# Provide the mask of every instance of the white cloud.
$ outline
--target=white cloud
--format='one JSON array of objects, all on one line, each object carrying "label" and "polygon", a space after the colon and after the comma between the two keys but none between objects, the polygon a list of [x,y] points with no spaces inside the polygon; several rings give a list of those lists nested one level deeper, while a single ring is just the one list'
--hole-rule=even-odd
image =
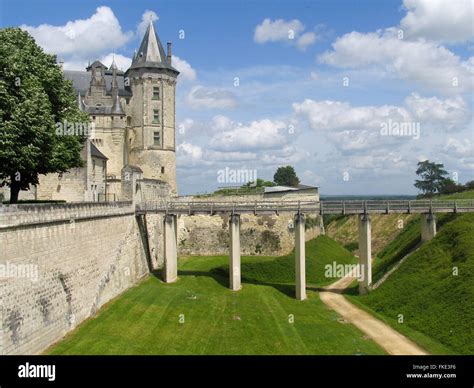
[{"label": "white cloud", "polygon": [[141,37],[145,34],[147,28],[150,22],[151,21],[155,22],[155,21],[159,20],[159,16],[153,11],[147,10],[142,14],[142,19],[140,23],[138,24],[137,29],[137,34],[140,38]]},{"label": "white cloud", "polygon": [[427,87],[449,93],[458,93],[472,90],[474,70],[472,64],[472,60],[464,61],[444,47],[432,42],[422,40],[414,41],[399,39],[394,28],[364,34],[354,31],[339,38],[333,43],[332,50],[324,53],[318,57],[320,62],[340,68],[362,68],[372,66],[379,66],[392,73],[401,79],[418,82]]},{"label": "white cloud", "polygon": [[404,32],[406,38],[422,38],[435,41],[451,43],[467,41],[474,37],[474,6],[472,0],[404,0],[404,7],[407,11],[406,16],[400,21],[400,27]]},{"label": "white cloud", "polygon": [[110,7],[102,6],[97,8],[95,13],[89,19],[79,19],[72,21],[68,21],[65,25],[59,26],[55,26],[47,24],[42,24],[36,27],[26,25],[22,25],[21,28],[27,31],[34,37],[36,41],[46,52],[56,54],[60,57],[64,56],[73,58],[93,57],[105,51],[120,47],[127,43],[133,36],[133,32],[123,32],[119,22]]},{"label": "white cloud", "polygon": [[195,70],[186,60],[182,59],[177,56],[173,55],[172,60],[172,64],[180,73],[179,77],[178,78],[179,81],[192,81],[196,80],[197,75]]},{"label": "white cloud", "polygon": [[116,64],[119,70],[126,71],[130,66],[132,61],[131,58],[129,58],[120,54],[114,53],[110,53],[106,55],[101,57],[100,60],[105,66],[110,67],[112,63],[114,59]]},{"label": "white cloud", "polygon": [[[221,127],[222,129],[214,134],[209,143],[214,149],[232,151],[246,149],[244,150],[259,149],[270,149],[282,146],[286,143],[286,138],[282,134],[286,129],[286,125],[281,121],[266,119],[257,121],[253,121],[246,125],[229,121],[227,128]],[[219,117],[220,125],[224,123],[223,119]]]},{"label": "white cloud", "polygon": [[[466,128],[471,118],[471,114],[464,101],[461,97],[450,98],[443,100],[436,97],[425,98],[413,93],[405,99],[404,106],[385,105],[377,106],[353,106],[349,103],[329,100],[317,101],[307,99],[300,103],[293,103],[293,109],[297,118],[302,118],[308,122],[310,127],[330,141],[336,149],[348,153],[367,151],[376,152],[383,149],[386,151],[394,149],[410,140],[417,140],[421,138],[425,141],[433,135],[437,137],[441,133],[461,131]],[[393,134],[397,132],[383,133],[381,128],[394,128],[394,124],[408,129],[404,136]]]},{"label": "white cloud", "polygon": [[183,142],[177,146],[177,157],[179,160],[179,164],[189,166],[204,165],[206,163],[203,159],[203,151],[201,147],[187,142]]},{"label": "white cloud", "polygon": [[293,108],[296,114],[304,116],[310,124],[311,128],[321,131],[337,131],[357,129],[380,129],[381,123],[389,119],[401,121],[410,119],[410,114],[406,109],[395,106],[386,105],[378,106],[369,106],[353,107],[350,103],[329,100],[317,101],[307,99],[300,103],[294,103]]},{"label": "white cloud", "polygon": [[296,43],[298,48],[304,50],[309,46],[315,43],[316,41],[316,34],[313,32],[307,32],[303,34],[298,38]]},{"label": "white cloud", "polygon": [[194,109],[219,109],[233,108],[237,105],[237,101],[235,95],[229,91],[220,89],[207,88],[199,85],[192,88],[186,97],[186,101],[189,106]]},{"label": "white cloud", "polygon": [[254,41],[259,44],[263,44],[269,42],[285,42],[296,45],[299,49],[304,50],[309,46],[315,43],[317,39],[316,33],[308,31],[304,33],[305,27],[302,22],[297,19],[290,20],[278,19],[274,21],[268,18],[265,18],[262,23],[256,26],[254,34]]},{"label": "white cloud", "polygon": [[405,105],[412,111],[414,118],[426,124],[430,124],[434,126],[447,131],[458,130],[462,129],[471,119],[472,115],[469,108],[463,99],[459,96],[443,100],[436,97],[424,98],[417,94],[413,93],[405,99]]},{"label": "white cloud", "polygon": [[452,138],[449,138],[446,143],[443,149],[445,153],[453,157],[459,158],[474,157],[474,146],[472,142],[468,139],[464,139],[460,140]]},{"label": "white cloud", "polygon": [[295,38],[299,36],[302,31],[304,30],[304,26],[299,20],[295,19],[288,21],[282,19],[278,19],[273,21],[267,17],[261,24],[256,26],[254,34],[254,42],[261,44],[269,42],[287,41]]}]

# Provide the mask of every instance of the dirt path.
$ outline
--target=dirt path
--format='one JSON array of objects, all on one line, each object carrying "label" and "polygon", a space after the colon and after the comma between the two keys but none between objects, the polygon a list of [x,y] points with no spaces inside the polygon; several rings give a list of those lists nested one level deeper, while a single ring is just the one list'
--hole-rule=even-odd
[{"label": "dirt path", "polygon": [[349,275],[326,287],[320,290],[320,298],[327,306],[335,311],[347,321],[357,327],[391,355],[426,355],[429,354],[410,340],[380,320],[352,304],[342,295],[342,291],[350,285],[355,278]]}]

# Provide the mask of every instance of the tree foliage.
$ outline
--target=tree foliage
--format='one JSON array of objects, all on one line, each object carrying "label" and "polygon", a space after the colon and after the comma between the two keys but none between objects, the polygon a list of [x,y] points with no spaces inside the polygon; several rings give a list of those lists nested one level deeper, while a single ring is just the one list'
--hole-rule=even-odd
[{"label": "tree foliage", "polygon": [[416,173],[421,179],[415,181],[414,186],[423,192],[426,196],[431,196],[438,193],[441,193],[444,186],[447,182],[448,177],[448,172],[444,169],[444,165],[440,163],[431,162],[428,160],[418,162]]},{"label": "tree foliage", "polygon": [[85,139],[83,134],[56,134],[56,124],[65,121],[72,123],[89,123],[89,116],[78,109],[75,93],[71,82],[65,79],[61,70],[56,63],[56,57],[45,53],[28,33],[18,28],[8,28],[0,30],[0,186],[9,185],[11,192],[11,202],[17,202],[19,190],[27,190],[31,184],[37,184],[39,174],[67,172],[71,168],[82,166],[81,152]]},{"label": "tree foliage", "polygon": [[296,174],[296,173],[293,167],[288,165],[289,166],[279,167],[277,170],[274,175],[274,181],[276,185],[288,186],[292,187],[296,187],[299,185],[300,181]]}]

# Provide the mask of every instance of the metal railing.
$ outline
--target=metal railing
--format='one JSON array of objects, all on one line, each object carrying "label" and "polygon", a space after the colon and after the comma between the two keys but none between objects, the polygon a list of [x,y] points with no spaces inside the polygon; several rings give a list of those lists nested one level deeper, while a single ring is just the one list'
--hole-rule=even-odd
[{"label": "metal railing", "polygon": [[353,200],[349,201],[243,201],[236,202],[202,201],[163,201],[147,201],[137,204],[136,212],[141,213],[149,212],[169,214],[215,214],[219,213],[238,214],[246,213],[261,214],[290,212],[295,213],[343,214],[357,214],[426,213],[474,212],[474,200],[396,200],[384,201],[380,200],[366,201]]}]

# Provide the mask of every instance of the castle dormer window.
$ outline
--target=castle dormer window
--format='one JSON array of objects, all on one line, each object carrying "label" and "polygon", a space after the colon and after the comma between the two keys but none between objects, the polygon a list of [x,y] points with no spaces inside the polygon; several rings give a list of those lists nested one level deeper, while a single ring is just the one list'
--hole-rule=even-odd
[{"label": "castle dormer window", "polygon": [[159,100],[160,98],[160,88],[158,87],[153,87],[153,95],[152,99],[155,100]]}]

